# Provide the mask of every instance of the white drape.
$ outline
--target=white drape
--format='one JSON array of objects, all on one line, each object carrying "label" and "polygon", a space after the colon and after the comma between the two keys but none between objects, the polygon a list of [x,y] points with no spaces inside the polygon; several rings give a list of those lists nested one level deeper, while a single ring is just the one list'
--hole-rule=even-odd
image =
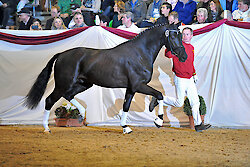
[{"label": "white drape", "polygon": [[[250,46],[249,45],[250,37],[249,29],[237,28],[224,24],[219,27],[211,31],[193,37],[192,42],[195,49],[195,66],[199,79],[197,86],[199,94],[203,96],[206,102],[207,108],[207,114],[204,121],[216,126],[225,126],[250,127],[250,91],[249,80],[250,76],[249,61]],[[45,104],[44,100],[52,91],[54,86],[53,77],[53,73],[47,88],[47,90],[39,106],[34,110],[29,110],[22,106],[23,99],[31,87],[37,76],[45,66],[49,59],[55,54],[71,48],[80,46],[94,48],[110,48],[126,41],[126,39],[111,33],[98,26],[94,26],[74,36],[54,43],[41,45],[20,45],[9,43],[4,41],[0,41],[0,124],[42,124],[42,116]],[[125,89],[110,89],[94,86],[85,92],[79,94],[75,97],[86,109],[86,113],[87,121],[93,125],[119,125],[119,120],[117,115],[122,108],[123,98],[124,100]],[[154,70],[153,79],[149,84],[163,93],[175,97],[171,60],[164,57],[164,47],[160,53],[154,65]],[[152,122],[155,116],[154,112],[148,112],[149,96],[136,94],[132,102],[129,114],[129,124],[134,125],[153,126]],[[177,126],[188,121],[187,116],[183,113],[182,108],[176,108],[166,107],[164,109],[166,117],[163,119],[168,122],[173,126]],[[58,33],[58,31],[22,31],[0,30],[0,32],[18,35],[39,36]],[[53,110],[60,105],[64,99],[60,99],[56,105],[54,105]],[[50,121],[52,124],[54,116],[53,111],[50,117]],[[196,26],[192,25],[193,29],[200,28],[201,25]]]}]

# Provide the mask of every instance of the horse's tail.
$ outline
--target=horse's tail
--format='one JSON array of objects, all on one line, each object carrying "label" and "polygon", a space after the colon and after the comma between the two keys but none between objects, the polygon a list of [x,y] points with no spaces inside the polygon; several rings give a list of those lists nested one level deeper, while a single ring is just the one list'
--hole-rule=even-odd
[{"label": "horse's tail", "polygon": [[54,55],[49,61],[46,66],[39,75],[36,80],[29,92],[25,98],[25,102],[24,104],[27,108],[32,109],[36,108],[39,103],[40,102],[42,97],[45,92],[47,85],[48,82],[51,74],[53,65],[55,60],[57,59],[60,54],[59,52],[58,54]]}]

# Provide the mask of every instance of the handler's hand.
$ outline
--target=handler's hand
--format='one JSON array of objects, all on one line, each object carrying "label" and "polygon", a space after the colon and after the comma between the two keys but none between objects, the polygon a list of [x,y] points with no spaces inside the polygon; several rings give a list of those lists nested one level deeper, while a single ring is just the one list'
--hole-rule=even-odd
[{"label": "handler's hand", "polygon": [[194,82],[195,83],[197,83],[198,79],[198,76],[196,75],[193,76]]}]

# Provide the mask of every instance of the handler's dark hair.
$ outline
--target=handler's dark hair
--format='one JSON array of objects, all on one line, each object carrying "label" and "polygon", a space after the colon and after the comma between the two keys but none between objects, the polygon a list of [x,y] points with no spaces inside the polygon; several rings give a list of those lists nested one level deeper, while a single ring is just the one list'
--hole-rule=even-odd
[{"label": "handler's dark hair", "polygon": [[182,32],[187,29],[188,30],[190,30],[192,35],[193,35],[193,29],[189,27],[184,27],[186,28],[183,28]]}]

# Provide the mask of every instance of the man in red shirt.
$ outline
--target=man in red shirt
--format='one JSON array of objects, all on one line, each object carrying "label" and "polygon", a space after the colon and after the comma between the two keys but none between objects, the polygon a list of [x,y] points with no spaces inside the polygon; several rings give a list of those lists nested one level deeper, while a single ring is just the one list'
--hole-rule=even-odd
[{"label": "man in red shirt", "polygon": [[[211,127],[211,125],[204,125],[201,120],[199,109],[200,104],[198,95],[195,83],[197,82],[198,78],[196,74],[195,69],[193,64],[194,60],[194,48],[190,43],[193,36],[193,31],[190,27],[185,27],[182,32],[182,42],[186,52],[188,56],[186,61],[184,62],[180,62],[178,58],[169,51],[166,48],[165,56],[173,59],[173,69],[172,69],[175,75],[174,77],[174,81],[176,90],[177,98],[175,98],[166,96],[165,95],[163,100],[158,101],[159,105],[158,117],[156,118],[154,122],[157,127],[161,127],[163,123],[163,105],[169,105],[175,107],[179,107],[183,106],[185,97],[186,95],[189,99],[192,110],[192,114],[194,119],[195,129],[198,132],[202,132],[200,131],[205,130]],[[153,103],[155,103],[153,99],[150,104],[150,108]]]}]

